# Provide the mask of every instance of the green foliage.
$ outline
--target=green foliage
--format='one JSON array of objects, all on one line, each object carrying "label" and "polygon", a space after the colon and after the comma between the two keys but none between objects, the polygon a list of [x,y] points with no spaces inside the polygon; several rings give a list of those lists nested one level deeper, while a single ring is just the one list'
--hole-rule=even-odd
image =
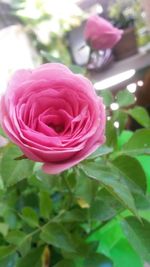
[{"label": "green foliage", "polygon": [[132,109],[130,109],[127,111],[130,116],[134,119],[141,125],[144,127],[148,128],[149,126],[150,128],[150,118],[148,112],[143,107],[137,106]]},{"label": "green foliage", "polygon": [[[106,143],[98,149],[84,161],[72,168],[58,175],[49,175],[42,172],[40,163],[36,163],[24,158],[21,151],[14,145],[10,143],[0,151],[0,266],[7,267],[110,267],[133,267],[131,266],[142,267],[145,261],[150,262],[150,255],[149,251],[150,243],[150,173],[149,169],[150,159],[150,121],[149,116],[145,109],[141,107],[127,108],[135,102],[135,96],[124,89],[115,96],[108,91],[103,91],[99,94],[104,98],[107,114],[111,119],[107,120],[106,131]],[[127,131],[126,127],[129,116],[136,120],[144,128],[133,132]],[[45,61],[55,61],[52,55],[48,49],[45,53],[41,52]],[[110,110],[110,104],[115,101],[120,105],[119,110],[114,111]],[[84,69],[74,66],[70,67],[77,73],[83,73]],[[116,120],[119,124],[119,128],[113,127]],[[54,38],[53,48],[58,41]]]},{"label": "green foliage", "polygon": [[134,95],[126,90],[122,90],[121,92],[120,90],[116,96],[116,102],[120,105],[118,106],[122,107],[128,106],[134,103],[135,101],[135,99]]}]

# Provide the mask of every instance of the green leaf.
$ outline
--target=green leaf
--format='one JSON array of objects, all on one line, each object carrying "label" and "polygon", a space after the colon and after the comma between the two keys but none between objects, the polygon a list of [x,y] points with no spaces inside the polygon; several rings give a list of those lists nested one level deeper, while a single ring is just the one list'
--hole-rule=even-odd
[{"label": "green leaf", "polygon": [[148,262],[150,262],[150,249],[149,251],[150,245],[150,223],[143,219],[141,223],[133,217],[129,217],[125,219],[127,220],[122,221],[122,228],[129,242],[135,250],[140,255],[142,259]]},{"label": "green leaf", "polygon": [[0,246],[0,258],[1,260],[6,257],[13,253],[15,251],[15,247],[13,246]]},{"label": "green leaf", "polygon": [[82,66],[74,65],[73,64],[69,66],[69,69],[73,72],[77,74],[81,74],[84,75],[85,73],[85,68],[81,67]]},{"label": "green leaf", "polygon": [[50,196],[48,192],[41,191],[39,194],[39,199],[40,209],[40,213],[41,217],[48,219],[50,215],[52,208],[52,202],[50,198]]},{"label": "green leaf", "polygon": [[57,223],[49,223],[49,224],[45,226],[42,228],[42,232],[40,236],[43,241],[56,247],[59,248],[63,249],[70,252],[75,252],[75,249],[73,241],[70,235],[67,231],[61,224]]},{"label": "green leaf", "polygon": [[31,226],[32,227],[37,227],[38,225],[38,218],[36,213],[33,209],[29,207],[26,207],[22,209],[22,216],[21,216],[25,222]]},{"label": "green leaf", "polygon": [[146,186],[147,188],[146,181],[146,177],[143,169],[141,165],[137,159],[127,155],[122,155],[114,159],[112,163],[121,171],[122,171],[124,175],[127,179],[126,181],[131,183],[130,184],[133,189],[133,191],[139,188],[140,189],[144,192],[146,191]]},{"label": "green leaf", "polygon": [[114,126],[113,122],[110,120],[111,121],[107,121],[106,128],[106,144],[108,147],[112,147],[116,148],[117,144],[117,132],[115,127]]},{"label": "green leaf", "polygon": [[66,223],[82,222],[87,219],[87,213],[85,209],[73,208],[75,209],[72,209],[63,213],[62,215],[58,217],[57,221],[59,222]]},{"label": "green leaf", "polygon": [[21,153],[17,146],[13,145],[9,145],[5,150],[3,156],[2,154],[1,164],[0,169],[1,167],[1,175],[5,185],[6,183],[6,186],[10,186],[15,184],[25,178],[26,178],[32,174],[33,167],[33,163],[32,161],[27,159],[21,160],[14,160],[21,155]]},{"label": "green leaf", "polygon": [[118,127],[119,132],[122,132],[125,128],[128,118],[128,115],[126,113],[119,109],[119,110],[114,111],[113,114],[112,119],[114,123],[115,121],[119,122],[119,129]]},{"label": "green leaf", "polygon": [[17,267],[16,266],[18,259],[18,254],[16,253],[14,253],[2,259],[0,259],[0,266],[5,267],[15,267],[13,266]]},{"label": "green leaf", "polygon": [[52,267],[75,267],[76,266],[74,262],[75,261],[69,260],[63,260],[59,262],[55,265]]},{"label": "green leaf", "polygon": [[142,107],[138,106],[137,106],[132,109],[130,109],[126,112],[141,125],[147,128],[150,127],[150,118],[148,113],[146,109]]},{"label": "green leaf", "polygon": [[8,232],[8,228],[9,228],[8,224],[4,223],[1,222],[0,225],[0,233],[4,236],[6,236]]},{"label": "green leaf", "polygon": [[101,254],[96,253],[92,255],[87,259],[85,259],[85,266],[88,267],[113,267],[112,261],[107,257]]},{"label": "green leaf", "polygon": [[91,155],[86,159],[88,160],[92,160],[103,155],[106,155],[112,152],[113,150],[113,148],[105,146],[102,146],[100,147]]},{"label": "green leaf", "polygon": [[103,99],[104,103],[106,107],[109,107],[113,101],[113,96],[110,90],[102,90],[104,91],[100,91],[100,95]]},{"label": "green leaf", "polygon": [[26,266],[31,267],[29,266],[36,267],[41,267],[42,265],[42,254],[44,249],[43,247],[39,247],[35,249],[32,249],[27,255],[23,257],[19,260],[17,266],[15,267],[28,267]]},{"label": "green leaf", "polygon": [[137,216],[138,216],[133,197],[122,177],[120,172],[115,171],[115,169],[113,170],[108,168],[107,165],[100,165],[100,163],[96,163],[87,162],[89,163],[84,163],[83,167],[82,165],[82,170],[85,172],[88,177],[95,179],[101,183],[106,189],[107,190],[122,203],[123,206],[127,208],[133,213]]},{"label": "green leaf", "polygon": [[10,231],[6,237],[6,241],[9,243],[17,246],[17,250],[24,256],[30,249],[31,243],[31,237],[26,234],[25,233],[21,231],[16,229],[17,230],[14,230]]},{"label": "green leaf", "polygon": [[93,201],[89,210],[90,215],[92,219],[95,219],[101,221],[105,221],[109,220],[113,217],[119,212],[122,210],[122,206],[119,201],[115,198],[104,188],[100,190],[99,191],[96,197],[95,201]]},{"label": "green leaf", "polygon": [[121,107],[128,106],[134,103],[135,102],[135,98],[134,94],[131,93],[126,90],[121,90],[123,91],[119,91],[116,96],[116,101],[119,105]]},{"label": "green leaf", "polygon": [[17,246],[21,244],[24,240],[26,236],[26,234],[19,230],[14,230],[10,231],[6,237],[7,242],[11,244],[17,245]]},{"label": "green leaf", "polygon": [[131,156],[136,156],[142,154],[150,154],[150,129],[139,129],[141,130],[137,130],[132,136],[127,143],[124,144],[123,149],[120,153],[125,153],[130,155]]}]

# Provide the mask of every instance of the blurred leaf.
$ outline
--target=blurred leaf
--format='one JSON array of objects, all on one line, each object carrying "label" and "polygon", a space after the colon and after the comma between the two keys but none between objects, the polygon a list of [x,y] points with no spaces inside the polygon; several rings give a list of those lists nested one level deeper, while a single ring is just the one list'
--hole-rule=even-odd
[{"label": "blurred leaf", "polygon": [[110,169],[103,165],[100,165],[100,163],[93,163],[87,162],[89,163],[84,163],[84,165],[82,167],[83,171],[87,174],[88,177],[95,179],[101,183],[107,190],[127,208],[133,213],[137,216],[138,216],[133,197],[129,189],[122,178],[122,177],[120,172],[115,172],[115,170]]},{"label": "blurred leaf", "polygon": [[123,209],[123,207],[117,199],[113,196],[104,188],[99,191],[97,196],[95,200],[96,201],[93,201],[89,210],[90,215],[93,221],[93,219],[95,219],[99,221],[105,221],[109,220],[113,217]]},{"label": "blurred leaf", "polygon": [[123,172],[127,178],[127,183],[129,179],[132,186],[134,192],[134,188],[136,191],[136,186],[144,192],[146,191],[146,177],[143,169],[141,165],[137,159],[127,155],[122,155],[118,157],[113,161],[113,164]]},{"label": "blurred leaf", "polygon": [[112,152],[113,150],[113,148],[105,146],[104,144],[103,146],[99,147],[94,153],[87,158],[87,160],[92,160],[103,155],[106,155]]},{"label": "blurred leaf", "polygon": [[33,209],[29,207],[26,207],[22,209],[22,216],[21,216],[25,222],[31,226],[32,227],[37,227],[38,225],[38,218],[36,213]]},{"label": "blurred leaf", "polygon": [[40,213],[41,217],[46,218],[48,219],[50,215],[52,208],[52,202],[50,198],[50,196],[48,192],[41,191],[39,194],[39,199],[40,209]]},{"label": "blurred leaf", "polygon": [[150,262],[150,249],[149,251],[150,245],[150,223],[143,219],[141,223],[133,217],[129,217],[125,219],[127,220],[122,221],[122,228],[128,240],[137,253],[140,255],[142,259],[148,262]]},{"label": "blurred leaf", "polygon": [[74,252],[75,252],[75,249],[73,241],[70,234],[67,232],[66,228],[64,228],[61,224],[55,223],[50,223],[48,224],[42,228],[42,231],[40,236],[42,240],[48,244],[50,244],[58,248],[61,248],[67,251]]},{"label": "blurred leaf", "polygon": [[114,266],[117,267],[137,267],[142,267],[144,266],[142,261],[140,257],[132,247],[129,243],[127,239],[124,237],[125,238],[121,238],[116,242],[115,243],[110,250],[110,256],[114,263]]},{"label": "blurred leaf", "polygon": [[80,74],[84,75],[85,73],[85,68],[81,67],[77,65],[69,65],[70,70],[74,73],[76,74]]},{"label": "blurred leaf", "polygon": [[57,220],[58,222],[67,223],[73,223],[82,222],[87,219],[87,214],[86,210],[84,210],[79,208],[76,208],[72,209],[63,213],[62,214]]},{"label": "blurred leaf", "polygon": [[63,260],[59,262],[55,265],[52,267],[76,267],[75,263],[73,262],[75,261],[69,260]]},{"label": "blurred leaf", "polygon": [[28,267],[26,266],[30,267],[28,266],[37,267],[41,267],[42,263],[42,254],[44,249],[43,247],[39,247],[35,249],[32,249],[27,255],[23,257],[19,260],[17,266],[15,267]]},{"label": "blurred leaf", "polygon": [[130,109],[126,112],[141,125],[144,127],[148,128],[149,126],[150,128],[150,118],[148,113],[146,109],[142,107],[138,106],[137,106],[132,109]]},{"label": "blurred leaf", "polygon": [[102,90],[101,92],[100,90],[100,95],[103,99],[104,103],[106,106],[107,107],[108,107],[112,104],[110,103],[113,103],[113,96],[110,90]]},{"label": "blurred leaf", "polygon": [[111,260],[107,257],[101,254],[96,253],[92,255],[87,259],[85,259],[85,265],[83,266],[88,267],[113,267],[113,264]]},{"label": "blurred leaf", "polygon": [[11,254],[15,251],[15,247],[13,246],[0,246],[0,258],[1,260]]},{"label": "blurred leaf", "polygon": [[98,185],[95,180],[87,179],[87,177],[84,172],[80,171],[79,170],[76,174],[77,183],[75,188],[74,191],[74,195],[77,200],[80,199],[84,202],[87,204],[85,205],[90,205],[93,200],[95,197],[96,193],[98,190]]},{"label": "blurred leaf", "polygon": [[115,128],[113,123],[111,119],[110,121],[107,121],[106,128],[106,144],[108,147],[112,147],[116,148],[117,144],[117,133],[116,128]]},{"label": "blurred leaf", "polygon": [[2,154],[1,167],[1,175],[5,185],[6,183],[6,186],[10,186],[15,184],[25,178],[26,178],[32,174],[33,166],[34,163],[30,160],[26,159],[22,160],[14,160],[21,155],[21,153],[17,146],[13,145],[9,145],[5,150],[3,156]]},{"label": "blurred leaf", "polygon": [[10,231],[6,237],[7,242],[11,244],[18,245],[16,246],[20,245],[25,238],[26,236],[26,234],[19,230],[14,230]]},{"label": "blurred leaf", "polygon": [[128,141],[128,142],[124,144],[123,149],[124,150],[120,152],[122,152],[128,154],[131,156],[136,156],[142,154],[150,154],[150,130],[148,129],[140,129],[135,132]]},{"label": "blurred leaf", "polygon": [[53,56],[52,56],[50,52],[46,52],[42,50],[40,52],[44,59],[45,58],[48,62],[55,63],[64,63],[59,59],[61,58],[57,58]]},{"label": "blurred leaf", "polygon": [[6,257],[7,258],[0,259],[0,266],[5,267],[15,267],[13,266],[17,267],[16,266],[18,259],[18,254],[17,253],[13,253],[13,254]]},{"label": "blurred leaf", "polygon": [[119,109],[119,110],[114,111],[113,114],[112,118],[115,123],[115,121],[119,122],[119,129],[118,127],[119,132],[122,132],[125,128],[128,118],[128,115],[124,112]]},{"label": "blurred leaf", "polygon": [[9,227],[8,224],[4,223],[1,222],[0,225],[0,233],[4,236],[6,236],[8,232]]},{"label": "blurred leaf", "polygon": [[131,93],[126,90],[121,90],[123,91],[119,91],[116,96],[116,101],[119,105],[121,107],[128,106],[134,103],[135,102],[135,98],[134,94]]},{"label": "blurred leaf", "polygon": [[30,249],[31,243],[31,237],[28,236],[28,235],[21,231],[16,229],[17,230],[14,230],[10,231],[6,237],[6,241],[9,243],[17,246],[17,250],[24,256]]}]

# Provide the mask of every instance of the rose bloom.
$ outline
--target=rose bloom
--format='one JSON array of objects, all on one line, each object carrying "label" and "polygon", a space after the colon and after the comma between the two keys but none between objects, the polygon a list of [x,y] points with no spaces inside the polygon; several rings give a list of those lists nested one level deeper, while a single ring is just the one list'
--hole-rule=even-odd
[{"label": "rose bloom", "polygon": [[90,16],[85,25],[84,33],[84,37],[87,42],[91,47],[94,50],[101,50],[110,49],[114,47],[116,43],[120,40],[123,33],[123,30],[121,30],[115,27],[109,22],[103,18],[97,15],[92,15],[94,16]]},{"label": "rose bloom", "polygon": [[5,94],[1,100],[1,123],[2,127],[12,141],[19,146],[28,159],[39,162],[43,162],[43,171],[50,174],[55,174],[65,170],[75,165],[95,151],[98,147],[104,143],[105,139],[104,135],[105,123],[105,109],[101,98],[97,96],[91,82],[87,79],[80,75],[74,74],[65,66],[60,64],[51,63],[42,65],[34,70],[20,70],[16,72],[10,81]]}]

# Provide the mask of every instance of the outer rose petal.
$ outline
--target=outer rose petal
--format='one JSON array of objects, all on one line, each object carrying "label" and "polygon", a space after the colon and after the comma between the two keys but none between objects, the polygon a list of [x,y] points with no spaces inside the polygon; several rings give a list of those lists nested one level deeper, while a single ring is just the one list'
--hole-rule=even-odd
[{"label": "outer rose petal", "polygon": [[51,64],[42,65],[34,70],[18,70],[9,83],[8,88],[0,103],[0,120],[3,128],[13,142],[20,147],[24,154],[30,159],[44,163],[43,170],[48,173],[58,173],[66,169],[75,165],[95,151],[105,140],[104,133],[106,119],[104,106],[101,99],[96,94],[92,84],[89,80],[80,75],[73,74],[67,67],[61,64]]}]

